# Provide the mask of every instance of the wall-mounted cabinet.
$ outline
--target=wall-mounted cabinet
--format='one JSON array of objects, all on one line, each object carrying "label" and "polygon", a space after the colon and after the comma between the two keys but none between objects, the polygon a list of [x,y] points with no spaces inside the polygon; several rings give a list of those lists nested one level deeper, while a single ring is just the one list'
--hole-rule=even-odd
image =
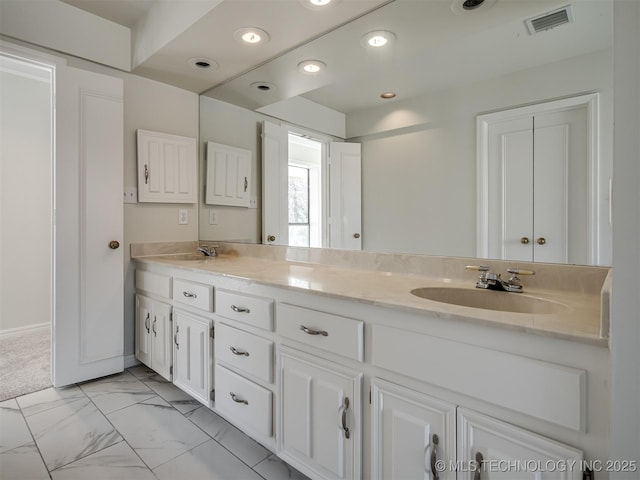
[{"label": "wall-mounted cabinet", "polygon": [[251,151],[212,142],[207,142],[207,163],[205,204],[249,207],[251,176],[251,162],[252,156]]},{"label": "wall-mounted cabinet", "polygon": [[197,160],[196,139],[192,138],[144,130],[137,130],[138,198],[138,202],[167,203],[197,203]]}]

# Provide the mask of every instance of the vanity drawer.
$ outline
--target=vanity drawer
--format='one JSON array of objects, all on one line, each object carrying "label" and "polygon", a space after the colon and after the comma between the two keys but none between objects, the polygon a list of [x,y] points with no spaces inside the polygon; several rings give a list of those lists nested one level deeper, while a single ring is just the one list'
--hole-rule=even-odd
[{"label": "vanity drawer", "polygon": [[159,274],[143,270],[136,270],[135,283],[136,288],[145,292],[167,298],[171,298],[171,277],[166,275]]},{"label": "vanity drawer", "polygon": [[215,351],[216,359],[267,382],[272,383],[273,379],[273,342],[224,324],[218,323],[215,327]]},{"label": "vanity drawer", "polygon": [[273,300],[265,298],[239,294],[222,290],[216,290],[216,314],[249,325],[272,331],[273,329]]},{"label": "vanity drawer", "polygon": [[177,278],[173,280],[173,297],[174,301],[200,309],[209,312],[213,311],[213,288],[212,286]]},{"label": "vanity drawer", "polygon": [[278,305],[277,333],[290,339],[357,360],[363,361],[363,321],[283,303]]},{"label": "vanity drawer", "polygon": [[258,433],[268,437],[272,436],[272,392],[217,364],[215,370],[215,404],[217,409],[231,419],[247,426]]}]

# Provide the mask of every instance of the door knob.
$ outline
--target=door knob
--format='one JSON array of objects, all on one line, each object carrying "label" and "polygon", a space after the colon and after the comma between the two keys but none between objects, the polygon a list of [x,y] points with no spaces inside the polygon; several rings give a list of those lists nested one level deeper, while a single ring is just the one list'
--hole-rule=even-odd
[{"label": "door knob", "polygon": [[525,245],[529,243],[529,238],[527,237],[521,237],[520,242],[521,244],[525,244]]},{"label": "door knob", "polygon": [[118,241],[114,240],[111,240],[108,245],[110,249],[118,249],[120,245]]},{"label": "door knob", "polygon": [[272,242],[276,240],[276,237],[273,235],[269,235],[267,238],[269,242]]},{"label": "door knob", "polygon": [[545,245],[546,243],[546,239],[543,237],[541,237],[537,239],[537,243],[540,245]]}]

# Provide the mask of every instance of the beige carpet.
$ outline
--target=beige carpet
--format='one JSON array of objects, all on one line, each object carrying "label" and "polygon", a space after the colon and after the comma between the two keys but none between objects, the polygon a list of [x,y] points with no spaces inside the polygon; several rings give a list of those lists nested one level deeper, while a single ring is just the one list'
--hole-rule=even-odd
[{"label": "beige carpet", "polygon": [[49,327],[30,329],[23,332],[0,335],[0,401],[12,398],[47,388],[51,386],[51,371],[50,360],[51,344]]}]

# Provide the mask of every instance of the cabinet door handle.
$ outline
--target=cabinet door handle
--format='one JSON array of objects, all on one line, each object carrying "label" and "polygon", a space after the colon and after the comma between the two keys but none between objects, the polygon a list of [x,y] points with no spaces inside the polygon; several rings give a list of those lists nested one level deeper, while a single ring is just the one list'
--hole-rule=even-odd
[{"label": "cabinet door handle", "polygon": [[145,319],[145,326],[147,333],[150,333],[150,313],[147,313],[147,315]]},{"label": "cabinet door handle", "polygon": [[328,332],[327,331],[323,331],[311,329],[301,324],[300,329],[307,334],[312,335],[317,335],[328,336]]},{"label": "cabinet door handle", "polygon": [[246,176],[244,178],[244,192],[247,192],[248,186],[248,180]]},{"label": "cabinet door handle", "polygon": [[183,296],[189,298],[197,298],[197,295],[194,293],[189,292],[185,291],[183,291]]},{"label": "cabinet door handle", "polygon": [[231,305],[231,307],[230,307],[234,312],[239,313],[250,313],[250,309],[249,309],[245,307],[239,307],[235,305]]},{"label": "cabinet door handle", "polygon": [[179,324],[178,326],[177,324],[176,329],[174,336],[174,344],[176,345],[176,349],[179,349],[178,335],[179,331]]},{"label": "cabinet door handle", "polygon": [[230,395],[232,399],[234,402],[246,405],[249,405],[249,403],[247,400],[238,398],[235,393],[231,392],[230,391]]},{"label": "cabinet door handle", "polygon": [[481,452],[476,452],[475,459],[475,470],[473,480],[481,480],[481,472],[483,461],[483,456]]},{"label": "cabinet door handle", "polygon": [[155,337],[157,337],[156,325],[157,319],[154,315],[154,320],[152,325],[152,329]]},{"label": "cabinet door handle", "polygon": [[439,442],[439,438],[437,434],[434,434],[432,437],[433,448],[431,450],[429,457],[431,473],[433,480],[439,480],[439,473],[436,465],[437,459],[437,454]]},{"label": "cabinet door handle", "polygon": [[149,172],[148,165],[145,164],[144,166],[144,170],[145,184],[148,184],[149,178]]},{"label": "cabinet door handle", "polygon": [[233,354],[239,356],[244,356],[248,357],[250,356],[249,352],[245,351],[237,350],[234,346],[230,346],[230,349]]},{"label": "cabinet door handle", "polygon": [[348,439],[350,438],[350,431],[347,425],[347,409],[348,411],[350,405],[350,401],[348,397],[345,397],[344,400],[343,405],[339,408],[342,410],[341,421],[341,427],[344,433],[345,438]]}]

